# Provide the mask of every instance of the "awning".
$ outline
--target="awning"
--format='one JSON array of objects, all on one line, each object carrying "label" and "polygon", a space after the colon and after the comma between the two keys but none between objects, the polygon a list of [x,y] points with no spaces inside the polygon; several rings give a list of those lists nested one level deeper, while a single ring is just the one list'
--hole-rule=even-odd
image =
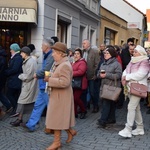
[{"label": "awning", "polygon": [[36,23],[37,25],[37,1],[35,0],[0,0],[0,21],[18,22],[23,22]]}]

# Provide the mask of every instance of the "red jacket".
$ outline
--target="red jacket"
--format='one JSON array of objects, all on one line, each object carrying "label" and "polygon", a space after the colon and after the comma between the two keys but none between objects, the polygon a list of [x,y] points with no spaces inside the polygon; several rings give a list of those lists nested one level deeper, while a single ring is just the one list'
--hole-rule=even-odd
[{"label": "red jacket", "polygon": [[84,60],[83,58],[79,60],[73,63],[72,62],[73,73],[73,77],[83,76],[82,81],[82,88],[83,90],[86,89],[88,85],[87,84],[87,78],[86,74],[87,70],[87,64],[85,60],[85,58]]}]

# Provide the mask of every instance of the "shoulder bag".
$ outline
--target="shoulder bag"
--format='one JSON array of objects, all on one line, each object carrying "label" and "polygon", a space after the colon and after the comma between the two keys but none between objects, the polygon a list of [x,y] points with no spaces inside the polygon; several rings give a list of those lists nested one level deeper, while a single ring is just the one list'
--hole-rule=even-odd
[{"label": "shoulder bag", "polygon": [[84,77],[73,77],[72,82],[72,88],[82,89],[82,78]]},{"label": "shoulder bag", "polygon": [[111,82],[110,83],[109,85],[104,84],[102,89],[101,98],[113,101],[117,101],[122,89],[119,87],[117,87],[117,83],[116,76],[115,77],[115,82],[114,86],[110,86]]},{"label": "shoulder bag", "polygon": [[146,98],[147,96],[148,87],[145,85],[137,83],[131,83],[130,88],[130,94],[143,98]]}]

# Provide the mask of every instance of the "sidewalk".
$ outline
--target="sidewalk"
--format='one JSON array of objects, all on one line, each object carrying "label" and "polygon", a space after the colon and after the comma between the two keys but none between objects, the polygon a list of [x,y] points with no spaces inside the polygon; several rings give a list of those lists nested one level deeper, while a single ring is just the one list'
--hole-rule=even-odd
[{"label": "sidewalk", "polygon": [[[63,147],[59,149],[62,150],[149,150],[150,148],[150,115],[146,114],[147,109],[145,105],[144,107],[144,102],[141,102],[142,111],[145,128],[145,135],[143,136],[134,136],[130,139],[127,139],[120,137],[117,132],[124,128],[124,125],[126,121],[126,115],[127,111],[126,106],[128,104],[125,104],[123,109],[121,109],[117,110],[116,115],[117,113],[117,122],[116,124],[111,126],[107,129],[103,129],[97,128],[96,121],[97,123],[97,119],[99,119],[100,113],[94,114],[93,114],[89,111],[88,110],[87,118],[82,120],[81,119],[77,119],[75,128],[78,132],[77,136],[75,136],[72,142],[68,144],[65,143],[67,136],[65,132],[63,130],[62,135],[62,143]],[[37,131],[30,133],[32,132],[27,132],[21,127],[12,127],[9,123],[15,119],[16,118],[10,118],[6,115],[1,122],[0,120],[0,150],[45,150],[45,148],[49,146],[53,140],[53,136],[51,135],[47,135],[42,131],[44,130],[45,118],[43,117],[41,118]],[[24,121],[26,121],[30,114],[26,114],[24,118]]]}]

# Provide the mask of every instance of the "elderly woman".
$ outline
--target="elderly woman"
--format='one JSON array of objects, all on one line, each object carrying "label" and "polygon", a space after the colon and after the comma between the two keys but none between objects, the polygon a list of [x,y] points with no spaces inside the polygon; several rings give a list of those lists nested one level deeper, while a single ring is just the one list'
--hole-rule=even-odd
[{"label": "elderly woman", "polygon": [[18,101],[17,109],[15,114],[10,116],[13,117],[19,117],[14,121],[9,123],[12,124],[10,125],[17,127],[18,125],[19,127],[22,122],[24,112],[25,108],[29,107],[34,101],[35,103],[35,98],[37,94],[37,88],[38,86],[37,81],[33,76],[37,68],[37,65],[36,60],[35,60],[30,56],[31,50],[26,46],[22,48],[20,52],[23,59],[24,60],[22,65],[23,73],[21,73],[18,77],[22,82],[21,94],[20,95]]},{"label": "elderly woman", "polygon": [[73,137],[77,132],[71,128],[75,125],[74,106],[73,97],[73,93],[71,84],[72,80],[72,67],[70,63],[66,54],[67,49],[66,45],[60,42],[56,42],[52,47],[53,51],[52,55],[55,61],[53,68],[51,68],[50,76],[48,80],[48,85],[50,93],[50,100],[48,106],[46,118],[46,127],[51,130],[51,133],[54,133],[54,140],[52,144],[46,149],[49,150],[53,150],[58,149],[61,145],[61,130],[65,130],[67,132],[68,136],[67,143],[71,141]]},{"label": "elderly woman", "polygon": [[[117,61],[116,56],[117,55],[115,50],[113,46],[109,46],[109,47],[105,49],[104,54],[104,59],[105,59],[103,64],[101,65],[97,76],[101,79],[101,83],[100,92],[101,94],[102,89],[104,85],[104,84],[109,85],[115,85],[115,78],[117,81],[117,87],[119,87],[121,86],[120,81],[122,73],[122,69],[120,63]],[[116,121],[115,113],[116,109],[116,102],[110,100],[104,99],[102,99],[102,110],[100,120],[99,118],[97,125],[98,123],[99,127],[105,128],[107,124],[111,123],[115,123]]]},{"label": "elderly woman", "polygon": [[[147,81],[149,69],[149,64],[147,54],[144,48],[139,45],[138,44],[134,50],[133,57],[132,57],[130,62],[125,70],[124,70],[122,78],[122,83],[124,87],[126,84],[128,92],[130,91],[130,84],[133,82],[137,82],[141,84],[147,85]],[[142,117],[140,109],[140,101],[141,97],[135,96],[136,95],[129,94],[129,98],[130,100],[128,105],[127,122],[124,129],[119,132],[119,135],[123,137],[132,137],[132,135],[144,135],[144,130]],[[136,124],[136,128],[137,129],[133,130],[132,129],[134,122],[134,120]]]},{"label": "elderly woman", "polygon": [[77,119],[78,117],[77,109],[78,105],[81,111],[80,118],[81,119],[85,119],[85,116],[87,112],[86,113],[86,109],[82,100],[81,99],[81,95],[83,94],[83,90],[87,89],[87,81],[86,74],[87,68],[87,64],[84,58],[82,58],[82,53],[81,48],[80,50],[79,48],[75,50],[74,55],[74,63],[72,63],[73,73],[73,77],[81,77],[82,79],[81,89],[77,88],[74,87],[73,90],[74,99],[75,109],[75,115]]}]

